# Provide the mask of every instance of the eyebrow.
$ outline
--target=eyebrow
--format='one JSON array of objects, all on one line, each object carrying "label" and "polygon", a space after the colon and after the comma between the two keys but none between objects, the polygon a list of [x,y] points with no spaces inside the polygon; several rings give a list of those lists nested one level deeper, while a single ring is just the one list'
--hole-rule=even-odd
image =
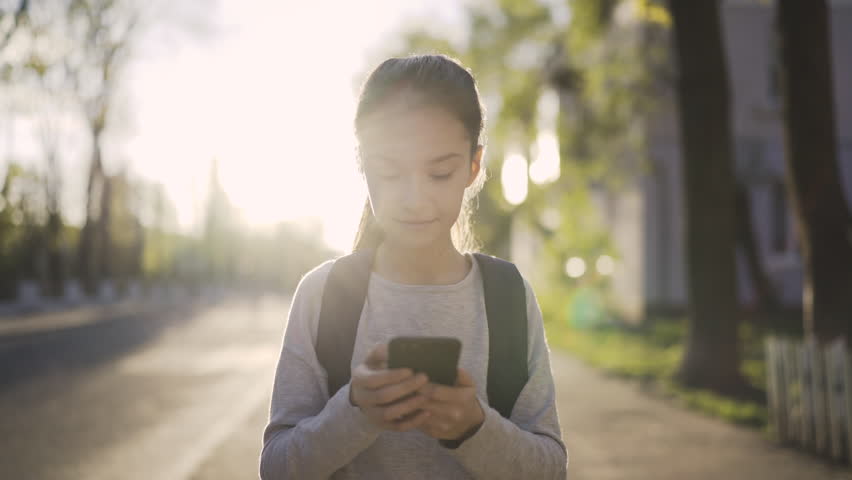
[{"label": "eyebrow", "polygon": [[450,153],[434,158],[429,161],[430,164],[434,164],[439,163],[443,161],[448,160],[455,157],[462,156],[458,153],[453,152],[455,153]]},{"label": "eyebrow", "polygon": [[[451,152],[431,159],[427,162],[431,164],[435,164],[457,157],[461,157],[461,154],[455,152]],[[386,155],[378,154],[373,155],[368,155],[371,157],[387,161],[393,162],[395,159]]]}]

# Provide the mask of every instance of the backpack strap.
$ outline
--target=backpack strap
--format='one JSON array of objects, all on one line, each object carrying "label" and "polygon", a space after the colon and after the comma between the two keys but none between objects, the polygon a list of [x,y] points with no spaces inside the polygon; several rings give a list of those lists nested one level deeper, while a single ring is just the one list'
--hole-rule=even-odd
[{"label": "backpack strap", "polygon": [[487,389],[489,404],[505,418],[510,418],[511,412],[521,391],[528,381],[528,347],[526,289],[522,277],[514,264],[488,255],[476,253],[475,257],[481,270],[489,331],[489,356],[487,380]]},{"label": "backpack strap", "polygon": [[[526,292],[523,280],[514,264],[494,257],[476,253],[475,257],[479,266],[482,278],[489,334],[489,356],[487,380],[488,403],[503,416],[508,419],[519,395],[528,380],[527,353],[527,340]],[[330,398],[349,381],[351,376],[351,363],[358,325],[365,303],[371,270],[375,254],[375,250],[361,250],[337,259],[331,268],[323,291],[317,338],[316,351],[319,363],[326,369]]]},{"label": "backpack strap", "polygon": [[371,249],[364,249],[336,259],[330,271],[323,291],[316,344],[316,351],[319,362],[327,371],[329,398],[350,381],[351,373],[351,360],[353,355],[357,329],[365,302],[375,251]]}]

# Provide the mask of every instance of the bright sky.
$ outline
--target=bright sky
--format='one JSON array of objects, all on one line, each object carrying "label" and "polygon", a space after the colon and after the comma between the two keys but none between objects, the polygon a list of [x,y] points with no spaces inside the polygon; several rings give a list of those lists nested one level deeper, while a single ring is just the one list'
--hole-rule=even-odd
[{"label": "bright sky", "polygon": [[158,48],[133,65],[130,75],[132,129],[120,148],[137,175],[162,182],[177,207],[180,225],[188,230],[197,225],[207,190],[211,159],[218,158],[221,180],[232,201],[241,209],[250,225],[262,227],[283,220],[320,218],[328,244],[345,250],[351,244],[366,194],[355,166],[352,126],[356,95],[356,76],[379,59],[375,55],[404,20],[427,17],[432,21],[451,22],[460,14],[459,1],[407,2],[392,0],[365,0],[357,2],[311,2],[222,0],[217,11],[210,12],[219,28],[210,38],[185,40],[168,49]]},{"label": "bright sky", "polygon": [[[284,221],[321,223],[326,243],[342,251],[350,248],[367,194],[356,168],[353,123],[359,78],[387,54],[398,50],[396,33],[408,26],[424,26],[458,43],[466,38],[463,5],[477,0],[314,2],[287,0],[229,0],[182,2],[163,0],[159,7],[168,9],[138,42],[133,59],[124,71],[118,97],[111,109],[120,114],[108,124],[103,144],[104,160],[109,174],[124,165],[134,177],[162,184],[176,209],[178,226],[185,232],[199,232],[207,198],[212,161],[218,161],[220,182],[250,228],[262,228]],[[74,125],[73,114],[68,116],[62,141],[60,161],[64,182],[62,204],[66,222],[82,224],[86,174],[90,160],[85,125]],[[552,132],[544,132],[537,142],[532,163],[520,155],[509,155],[502,174],[505,197],[514,205],[523,202],[527,193],[527,164],[532,181],[543,184],[559,176],[558,146]],[[14,113],[2,118],[0,155],[43,168],[43,154],[38,138],[39,121],[52,115],[38,114],[38,98],[31,116],[10,102],[0,102]],[[543,125],[555,123],[554,108],[539,108],[546,115],[538,122]],[[557,103],[542,97],[544,106]]]}]

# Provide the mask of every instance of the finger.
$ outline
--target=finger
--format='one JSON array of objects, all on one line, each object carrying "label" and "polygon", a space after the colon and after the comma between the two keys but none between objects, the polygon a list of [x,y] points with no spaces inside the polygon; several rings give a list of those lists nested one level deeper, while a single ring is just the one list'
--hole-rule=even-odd
[{"label": "finger", "polygon": [[388,385],[396,384],[413,376],[413,371],[407,368],[384,370],[373,370],[356,368],[355,379],[353,380],[359,386],[371,390],[376,390],[384,387]]},{"label": "finger", "polygon": [[432,417],[429,411],[421,411],[409,419],[403,420],[399,422],[394,423],[392,428],[394,431],[403,432],[417,428],[424,424],[428,420]]},{"label": "finger", "polygon": [[465,370],[461,368],[458,368],[456,382],[455,386],[462,386],[475,387],[474,381],[470,374]]},{"label": "finger", "polygon": [[463,390],[471,387],[453,387],[437,384],[433,384],[429,397],[440,402],[453,402],[458,401],[462,398]]},{"label": "finger", "polygon": [[426,384],[421,387],[417,390],[417,393],[431,398],[432,394],[435,390],[436,384],[429,382],[426,383]]},{"label": "finger", "polygon": [[373,347],[368,354],[364,362],[365,363],[373,368],[385,368],[388,357],[388,350],[387,343],[382,343]]},{"label": "finger", "polygon": [[428,411],[432,413],[432,417],[437,421],[454,424],[462,420],[464,415],[464,410],[458,405],[453,403],[430,401],[420,406],[424,411]]},{"label": "finger", "polygon": [[407,415],[416,410],[420,409],[424,404],[428,402],[428,398],[417,395],[406,400],[398,402],[384,408],[382,413],[384,421],[390,422],[395,421]]},{"label": "finger", "polygon": [[407,395],[414,393],[423,385],[428,382],[428,378],[423,373],[409,377],[403,381],[374,390],[372,396],[375,400],[377,405],[387,405],[394,402]]}]

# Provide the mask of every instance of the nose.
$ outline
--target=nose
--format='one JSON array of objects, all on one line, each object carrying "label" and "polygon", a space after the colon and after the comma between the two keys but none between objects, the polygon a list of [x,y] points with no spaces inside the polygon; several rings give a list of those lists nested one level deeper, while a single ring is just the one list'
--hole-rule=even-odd
[{"label": "nose", "polygon": [[423,210],[427,203],[428,195],[426,182],[417,175],[409,175],[402,186],[403,189],[400,193],[401,200],[400,204],[407,213],[416,213]]}]

